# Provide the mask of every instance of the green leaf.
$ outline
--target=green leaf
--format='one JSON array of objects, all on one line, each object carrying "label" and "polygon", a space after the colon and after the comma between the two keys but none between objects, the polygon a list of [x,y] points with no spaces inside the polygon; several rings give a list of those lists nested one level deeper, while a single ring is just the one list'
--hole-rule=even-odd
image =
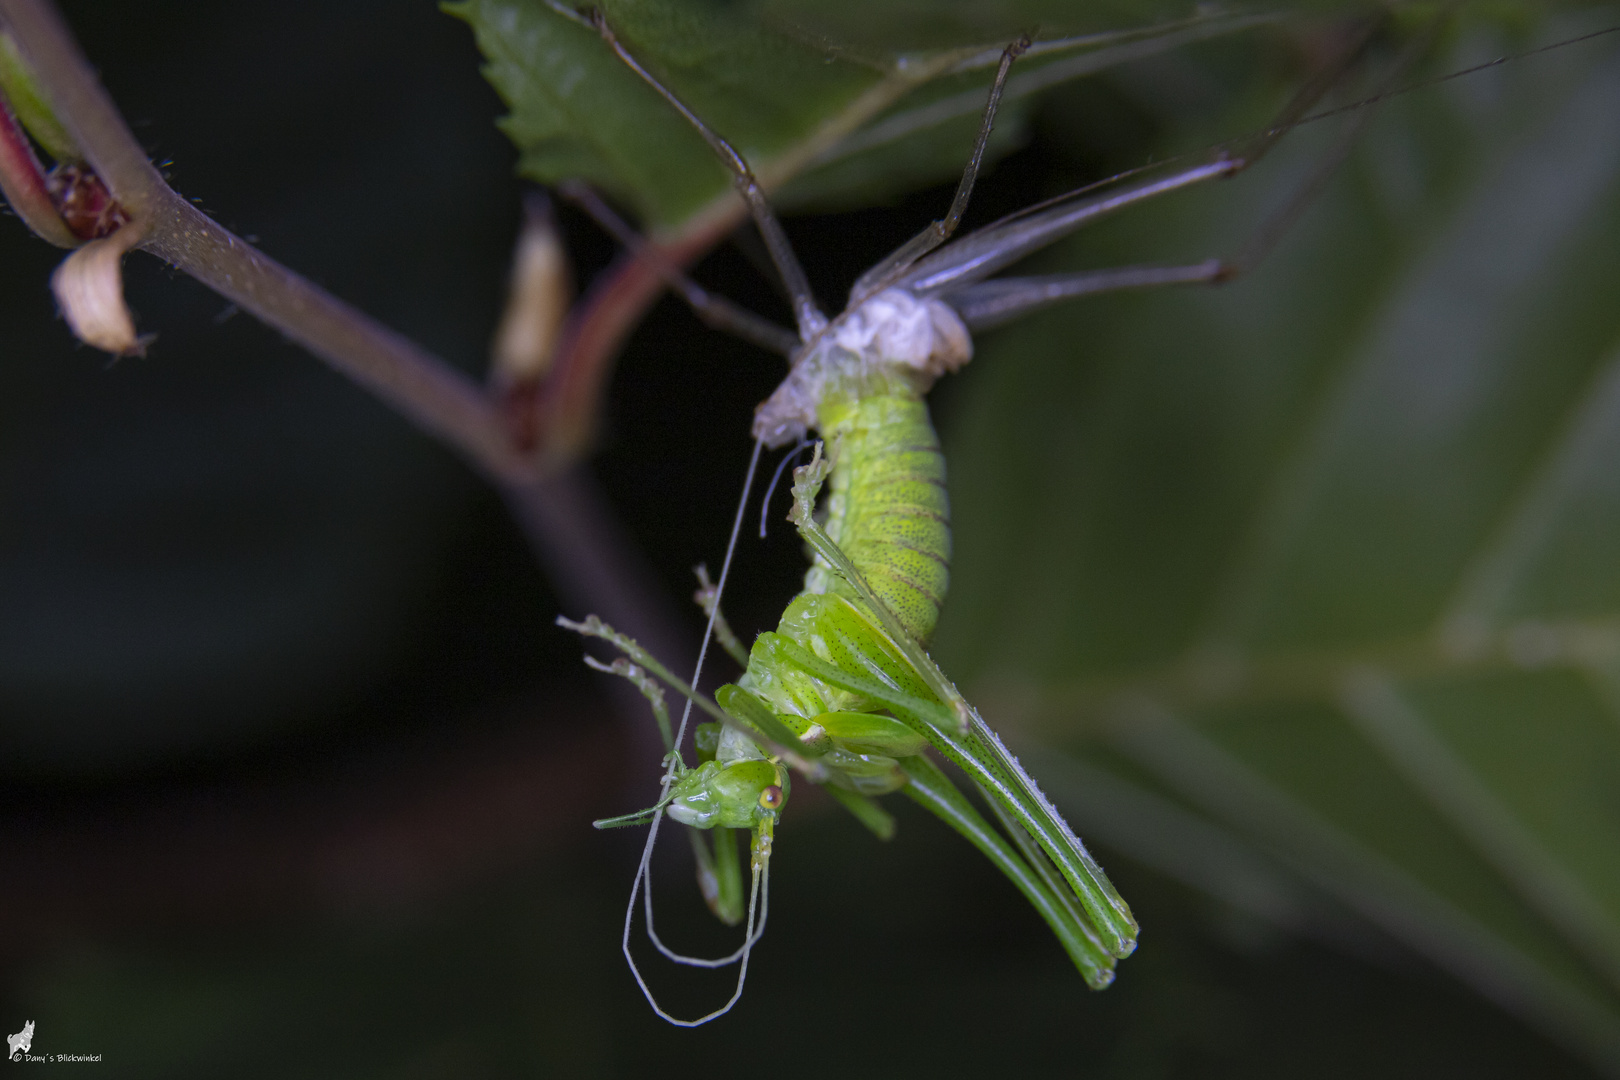
[{"label": "green leaf", "polygon": [[[1231,899],[1242,892],[1202,862],[1206,830],[1260,865],[1284,867],[1605,1067],[1620,1068],[1620,480],[1620,144],[1607,136],[1620,105],[1620,52],[1608,37],[1401,97],[1382,108],[1345,167],[1256,274],[1220,289],[1096,297],[982,338],[946,439],[957,525],[953,588],[936,640],[940,661],[993,723],[1047,742],[1124,793],[1113,801],[1054,793],[1083,834],[1141,847],[1150,861]],[[1051,255],[1043,270],[1228,254],[1297,187],[1330,134],[1300,130],[1267,163],[1220,189],[1189,194],[1111,222]],[[1436,70],[1454,69],[1519,46],[1478,32],[1461,37]],[[1547,41],[1603,25],[1590,16],[1541,31]]]},{"label": "green leaf", "polygon": [[60,162],[75,162],[81,160],[78,148],[46,102],[10,34],[0,30],[0,94],[10,105],[25,128],[53,158]]},{"label": "green leaf", "polygon": [[[679,224],[728,188],[727,175],[708,147],[656,93],[620,62],[591,28],[573,22],[538,0],[469,0],[448,9],[472,24],[488,61],[487,75],[513,110],[502,126],[521,150],[520,172],[542,182],[581,177],[632,204],[645,219],[663,225]],[[728,17],[724,5],[629,2],[602,5],[622,43],[650,70],[754,162],[781,152],[798,134],[875,83],[880,74],[848,59],[829,62],[822,50]]]},{"label": "green leaf", "polygon": [[[1018,144],[1027,107],[1039,92],[1082,75],[1254,25],[1256,18],[1202,13],[1190,3],[1140,2],[1088,9],[1082,18],[1039,0],[1000,5],[990,14],[961,3],[930,16],[904,4],[837,8],[713,1],[614,0],[601,5],[617,36],[645,67],[742,153],[769,188],[797,179],[777,200],[784,206],[863,206],[958,174],[974,134],[999,47],[1036,25],[1046,40],[1077,33],[1088,37],[1019,62],[992,157]],[[471,24],[487,61],[486,73],[511,110],[501,125],[520,150],[519,172],[543,184],[582,178],[632,206],[647,225],[676,230],[729,192],[729,179],[712,152],[674,110],[616,58],[594,30],[542,0],[464,0],[445,9]]]}]

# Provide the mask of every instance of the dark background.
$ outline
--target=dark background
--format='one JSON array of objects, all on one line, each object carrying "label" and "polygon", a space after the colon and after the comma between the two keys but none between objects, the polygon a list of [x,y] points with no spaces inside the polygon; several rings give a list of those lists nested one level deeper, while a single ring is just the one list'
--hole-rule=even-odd
[{"label": "dark background", "polygon": [[[559,605],[498,497],[453,456],[278,336],[143,254],[127,261],[131,302],[157,342],[147,358],[115,361],[71,341],[45,286],[59,255],[9,219],[0,234],[0,1027],[36,1020],[35,1052],[101,1053],[100,1075],[960,1075],[977,1072],[1102,1076],[1577,1076],[1585,1069],[1516,1021],[1368,930],[1330,941],[1292,939],[1101,851],[1144,926],[1143,944],[1106,994],[1087,993],[1039,920],[998,875],[934,821],[900,810],[902,838],[886,849],[801,786],[777,844],[771,925],[736,1013],[696,1033],[667,1028],[643,1004],[617,947],[639,836],[594,833],[588,821],[650,802],[654,788],[643,732],[625,727],[571,638],[550,625]],[[469,371],[479,372],[498,308],[522,191],[467,29],[431,6],[351,2],[335,5],[68,4],[65,11],[135,130],[181,192],[268,252]],[[714,335],[666,301],[634,337],[615,378],[595,473],[669,596],[684,598],[695,561],[717,563],[747,454],[746,416],[780,376],[779,362]],[[977,220],[1128,156],[1154,123],[1099,88],[1088,102],[1111,119],[1084,146],[1036,142],[989,178]],[[824,298],[949,199],[944,188],[890,209],[789,223]],[[802,565],[785,526],[765,544],[745,544],[728,607],[745,635],[773,622]],[[719,948],[677,841],[656,868],[670,938]],[[704,281],[764,310],[782,310],[740,251],[728,248],[700,269]],[[673,1010],[693,1014],[723,1000],[731,984],[646,963]],[[588,224],[563,216],[584,282],[612,253]]]}]

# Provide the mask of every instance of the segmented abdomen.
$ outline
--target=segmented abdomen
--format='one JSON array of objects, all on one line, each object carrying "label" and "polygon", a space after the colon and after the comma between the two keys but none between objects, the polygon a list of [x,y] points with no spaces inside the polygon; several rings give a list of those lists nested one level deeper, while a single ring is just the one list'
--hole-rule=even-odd
[{"label": "segmented abdomen", "polygon": [[[848,403],[822,403],[819,432],[836,454],[825,529],[855,564],[875,592],[891,607],[909,633],[925,642],[933,630],[948,588],[951,539],[944,459],[923,399],[911,393],[866,395]],[[853,591],[825,567],[817,567],[806,580],[808,589],[854,595]]]}]

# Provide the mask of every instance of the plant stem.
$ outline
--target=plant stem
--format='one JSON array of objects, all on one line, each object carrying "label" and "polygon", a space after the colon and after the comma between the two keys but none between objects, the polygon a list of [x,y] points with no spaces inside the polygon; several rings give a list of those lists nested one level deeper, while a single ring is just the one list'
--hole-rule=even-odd
[{"label": "plant stem", "polygon": [[[450,445],[499,487],[566,604],[610,618],[671,658],[682,658],[678,620],[576,458],[540,459],[517,448],[486,388],[455,368],[268,257],[200,212],[167,185],[123,120],[49,0],[0,0],[0,23],[12,37],[57,118],[115,198],[146,232],[140,247],[183,270],[298,343],[394,407],[423,430]],[[631,321],[657,293],[644,288],[628,310]]]},{"label": "plant stem", "polygon": [[224,229],[168,187],[118,113],[54,8],[44,0],[0,0],[0,13],[54,112],[92,167],[131,216],[148,226],[142,248],[183,270],[297,342],[395,407],[425,430],[451,444],[483,472],[501,483],[531,479],[535,465],[514,447],[481,386],[411,342],[340,301]]},{"label": "plant stem", "polygon": [[532,480],[536,465],[515,447],[482,385],[400,335],[344,303],[231,234],[171,191],[162,208],[167,219],[141,247],[183,270],[298,343],[397,409],[422,429],[453,446],[493,480],[505,484]]},{"label": "plant stem", "polygon": [[0,95],[0,190],[13,210],[38,236],[59,247],[76,248],[79,242],[66,227],[47,189],[43,170],[24,131],[4,98]]}]

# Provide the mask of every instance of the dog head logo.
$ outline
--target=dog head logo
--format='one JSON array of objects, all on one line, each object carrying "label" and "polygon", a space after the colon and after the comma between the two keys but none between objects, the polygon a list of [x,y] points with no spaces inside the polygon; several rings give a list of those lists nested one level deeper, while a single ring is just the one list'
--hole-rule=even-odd
[{"label": "dog head logo", "polygon": [[31,1043],[35,1028],[35,1023],[30,1019],[19,1033],[7,1036],[8,1054],[11,1060],[16,1061],[20,1060],[23,1054],[31,1050]]}]

